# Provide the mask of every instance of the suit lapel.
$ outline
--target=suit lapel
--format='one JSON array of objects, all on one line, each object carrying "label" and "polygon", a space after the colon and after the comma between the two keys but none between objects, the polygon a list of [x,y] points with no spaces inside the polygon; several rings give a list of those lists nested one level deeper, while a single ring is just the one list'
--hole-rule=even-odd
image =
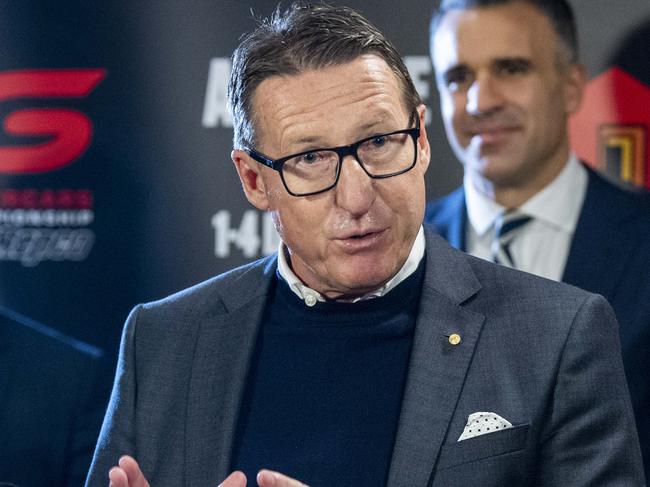
[{"label": "suit lapel", "polygon": [[186,478],[193,480],[187,485],[196,486],[215,485],[229,474],[233,441],[236,431],[239,410],[251,358],[267,299],[267,295],[275,270],[275,259],[271,259],[263,269],[261,265],[246,274],[222,293],[226,313],[218,316],[206,316],[201,319],[194,356],[187,408],[188,414],[186,440]]},{"label": "suit lapel", "polygon": [[426,223],[434,226],[436,231],[454,247],[464,251],[466,250],[466,235],[467,215],[464,189],[461,187],[444,198],[432,204],[428,212],[431,215],[426,219]]},{"label": "suit lapel", "polygon": [[613,296],[618,281],[626,263],[626,259],[622,259],[619,255],[627,255],[635,243],[636,239],[632,232],[624,232],[624,222],[632,217],[629,208],[619,203],[620,194],[589,168],[589,181],[584,203],[576,228],[563,276],[562,281],[609,297]]},{"label": "suit lapel", "polygon": [[[480,286],[465,258],[451,249],[438,238],[428,236],[426,271],[406,386],[389,475],[388,487],[424,487],[428,484],[456,406],[483,322],[484,317],[463,308],[461,304],[478,292]],[[460,335],[462,342],[457,345],[451,345],[448,336],[455,333]]]}]

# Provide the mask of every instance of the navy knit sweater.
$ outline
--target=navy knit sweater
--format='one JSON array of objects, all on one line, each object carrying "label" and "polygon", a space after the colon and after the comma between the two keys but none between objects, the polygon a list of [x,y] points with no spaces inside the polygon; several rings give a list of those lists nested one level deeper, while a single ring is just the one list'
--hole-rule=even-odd
[{"label": "navy knit sweater", "polygon": [[267,307],[248,378],[236,435],[231,468],[245,471],[250,485],[256,485],[255,476],[261,467],[277,470],[315,487],[328,486],[378,487],[386,483],[405,383],[423,274],[423,262],[417,271],[385,296],[356,303],[324,302],[310,308],[292,292],[282,279],[278,279]]}]

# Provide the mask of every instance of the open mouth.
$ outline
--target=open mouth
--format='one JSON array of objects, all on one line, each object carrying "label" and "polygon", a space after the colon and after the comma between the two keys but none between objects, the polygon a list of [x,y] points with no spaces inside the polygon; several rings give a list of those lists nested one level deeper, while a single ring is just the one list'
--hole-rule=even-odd
[{"label": "open mouth", "polygon": [[348,251],[356,252],[361,251],[370,250],[377,246],[385,233],[384,229],[380,230],[375,230],[362,233],[350,234],[338,239],[341,245]]},{"label": "open mouth", "polygon": [[365,230],[359,231],[355,233],[350,233],[344,234],[339,237],[340,240],[346,240],[351,239],[355,240],[360,240],[377,235],[383,232],[383,229],[369,229]]},{"label": "open mouth", "polygon": [[366,233],[361,234],[357,235],[354,235],[348,238],[360,240],[370,236],[376,235],[379,232],[368,232]]}]

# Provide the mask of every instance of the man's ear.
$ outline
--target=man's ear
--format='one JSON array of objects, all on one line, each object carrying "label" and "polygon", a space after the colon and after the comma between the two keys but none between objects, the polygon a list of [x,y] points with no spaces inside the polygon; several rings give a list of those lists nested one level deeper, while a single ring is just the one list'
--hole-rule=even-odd
[{"label": "man's ear", "polygon": [[580,107],[583,97],[586,84],[586,69],[584,65],[576,63],[570,65],[567,69],[565,85],[565,107],[567,115],[570,115],[576,112]]},{"label": "man's ear", "polygon": [[426,106],[422,104],[417,109],[417,116],[419,117],[420,127],[420,135],[418,139],[418,145],[420,153],[420,158],[419,163],[422,167],[423,175],[428,168],[430,160],[430,147],[426,131]]},{"label": "man's ear", "polygon": [[255,161],[244,151],[235,149],[231,153],[231,157],[240,179],[242,187],[249,202],[258,209],[264,211],[268,209],[269,207],[265,184],[261,173],[262,169],[259,164]]}]

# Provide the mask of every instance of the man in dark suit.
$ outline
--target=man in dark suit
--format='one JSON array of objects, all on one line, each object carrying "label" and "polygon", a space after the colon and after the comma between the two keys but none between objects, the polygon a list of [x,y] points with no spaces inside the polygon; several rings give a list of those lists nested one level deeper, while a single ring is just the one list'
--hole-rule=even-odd
[{"label": "man in dark suit", "polygon": [[277,254],[225,274],[158,302],[136,307],[124,329],[116,384],[88,479],[88,486],[136,487],[204,486],[241,487],[248,485],[284,487],[311,485],[397,486],[610,485],[643,486],[639,447],[623,374],[615,318],[603,297],[479,260],[458,251],[422,227],[425,203],[424,175],[431,157],[424,124],[425,110],[398,52],[372,24],[351,9],[318,4],[292,7],[266,21],[244,38],[234,54],[229,96],[234,122],[233,159],[248,200],[259,209],[271,212],[282,241]]},{"label": "man in dark suit", "polygon": [[22,487],[78,487],[83,485],[104,414],[110,386],[100,350],[67,337],[56,331],[4,308],[0,308],[0,483],[7,482]]},{"label": "man in dark suit", "polygon": [[584,87],[584,68],[578,61],[575,24],[570,6],[563,0],[530,1],[488,0],[444,0],[432,20],[431,51],[448,140],[465,169],[464,187],[428,205],[425,220],[455,247],[477,256],[556,280],[561,280],[606,297],[615,310],[619,322],[624,363],[646,464],[650,465],[650,384],[647,373],[650,368],[650,212],[648,193],[634,193],[620,189],[577,160],[570,150],[566,118],[578,108]]}]

